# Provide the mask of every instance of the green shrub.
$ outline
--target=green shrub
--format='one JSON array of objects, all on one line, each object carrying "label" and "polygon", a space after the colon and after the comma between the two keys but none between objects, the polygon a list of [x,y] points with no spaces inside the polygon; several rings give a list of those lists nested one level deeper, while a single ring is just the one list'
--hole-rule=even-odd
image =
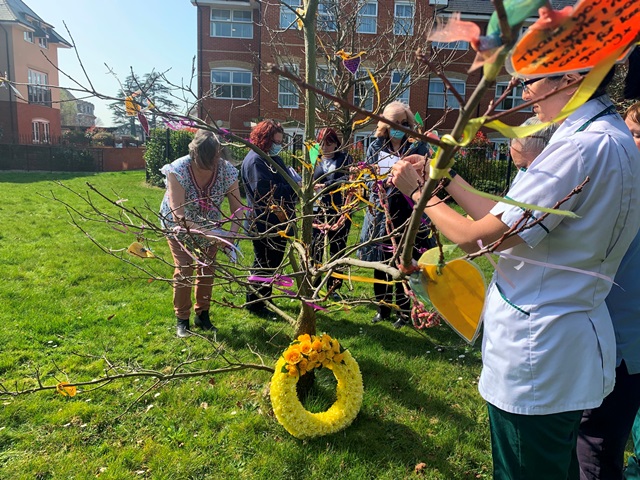
[{"label": "green shrub", "polygon": [[115,136],[111,132],[101,131],[92,136],[91,140],[91,144],[95,146],[104,146],[113,147],[115,144]]},{"label": "green shrub", "polygon": [[176,131],[163,128],[156,128],[151,130],[146,143],[146,148],[144,156],[147,174],[147,182],[152,185],[161,187],[164,186],[164,177],[160,171],[162,167],[178,158],[188,154],[188,145],[193,137],[193,133],[186,131]]},{"label": "green shrub", "polygon": [[84,130],[69,130],[64,132],[62,136],[64,142],[69,144],[76,145],[87,145],[91,142],[91,138],[86,135]]},{"label": "green shrub", "polygon": [[72,147],[60,147],[58,148],[52,149],[51,155],[52,169],[58,171],[69,171],[78,172],[97,171],[96,164],[92,151],[80,149]]},{"label": "green shrub", "polygon": [[236,145],[228,145],[225,147],[228,153],[228,159],[232,164],[236,165],[242,162],[250,149],[247,147]]}]

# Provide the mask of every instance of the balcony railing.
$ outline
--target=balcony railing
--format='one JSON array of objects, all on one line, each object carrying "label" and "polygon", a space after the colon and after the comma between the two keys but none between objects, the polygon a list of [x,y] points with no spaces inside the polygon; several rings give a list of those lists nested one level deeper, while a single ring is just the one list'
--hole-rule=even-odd
[{"label": "balcony railing", "polygon": [[51,89],[43,86],[37,85],[28,85],[28,99],[30,104],[39,104],[45,106],[50,107],[52,106],[51,93]]}]

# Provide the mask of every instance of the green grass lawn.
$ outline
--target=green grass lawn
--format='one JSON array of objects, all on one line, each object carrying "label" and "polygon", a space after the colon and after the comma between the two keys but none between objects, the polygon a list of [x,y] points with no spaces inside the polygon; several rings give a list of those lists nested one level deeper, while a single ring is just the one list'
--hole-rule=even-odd
[{"label": "green grass lawn", "polygon": [[[353,425],[340,433],[303,442],[289,435],[274,417],[268,395],[269,373],[256,370],[181,380],[150,390],[154,381],[142,378],[119,381],[66,398],[51,391],[16,397],[3,396],[0,414],[0,477],[10,479],[132,479],[245,479],[389,479],[412,478],[445,479],[490,478],[491,464],[486,408],[476,389],[481,365],[478,347],[470,348],[445,325],[422,331],[406,328],[397,331],[388,323],[371,325],[374,306],[359,306],[351,311],[320,312],[317,331],[326,331],[351,351],[362,371],[365,387],[363,406]],[[128,206],[137,206],[152,219],[164,191],[144,185],[144,171],[88,175],[0,173],[0,258],[4,272],[0,298],[0,381],[8,391],[36,386],[38,377],[43,384],[87,381],[103,375],[110,364],[166,372],[188,360],[184,370],[212,369],[226,365],[211,344],[198,338],[176,339],[170,284],[149,279],[133,266],[102,252],[72,223],[64,205],[51,199],[53,195],[86,210],[79,200],[53,181],[58,179],[77,192],[87,192],[86,182],[127,199]],[[227,356],[242,361],[257,363],[256,351],[271,365],[290,341],[291,327],[280,321],[262,319],[237,308],[216,307],[211,314]],[[105,224],[85,222],[80,225],[108,248],[125,249],[136,236],[117,232]],[[372,286],[356,284],[348,296],[363,296]],[[172,268],[156,261],[157,273],[169,278]],[[279,299],[277,305],[294,314],[295,303]],[[331,392],[331,379],[321,374],[318,383]],[[153,249],[166,256],[169,249],[160,241]],[[418,477],[413,469],[421,461],[427,466]],[[231,295],[215,288],[213,296]],[[249,255],[251,245],[244,241],[243,250]],[[238,305],[244,299],[238,290]]]}]

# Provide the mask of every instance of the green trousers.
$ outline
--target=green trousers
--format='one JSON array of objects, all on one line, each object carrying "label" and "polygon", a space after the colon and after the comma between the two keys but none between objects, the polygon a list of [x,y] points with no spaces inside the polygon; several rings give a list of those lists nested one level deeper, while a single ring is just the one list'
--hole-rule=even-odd
[{"label": "green trousers", "polygon": [[546,415],[523,415],[508,413],[488,403],[491,434],[494,480],[576,480],[580,477],[576,453],[577,437],[582,411],[575,411]]},{"label": "green trousers", "polygon": [[640,410],[636,415],[636,417],[632,429],[632,435],[634,446],[634,454],[629,457],[627,467],[624,472],[624,476],[625,480],[640,480]]}]

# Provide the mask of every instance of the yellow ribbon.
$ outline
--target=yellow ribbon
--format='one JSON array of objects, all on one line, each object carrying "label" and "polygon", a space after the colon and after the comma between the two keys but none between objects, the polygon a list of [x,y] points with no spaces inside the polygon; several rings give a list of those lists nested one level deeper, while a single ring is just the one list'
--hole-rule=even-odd
[{"label": "yellow ribbon", "polygon": [[367,283],[376,283],[388,285],[393,285],[397,281],[388,281],[376,279],[368,277],[357,276],[347,275],[335,272],[331,274],[332,277],[345,280],[362,282]]},{"label": "yellow ribbon", "polygon": [[[375,114],[379,110],[380,102],[380,91],[377,82],[372,74],[369,69],[365,69],[371,81],[373,86],[376,93],[377,101],[377,107],[373,110]],[[368,115],[366,118],[353,122],[353,127],[367,122],[370,118]]]}]

